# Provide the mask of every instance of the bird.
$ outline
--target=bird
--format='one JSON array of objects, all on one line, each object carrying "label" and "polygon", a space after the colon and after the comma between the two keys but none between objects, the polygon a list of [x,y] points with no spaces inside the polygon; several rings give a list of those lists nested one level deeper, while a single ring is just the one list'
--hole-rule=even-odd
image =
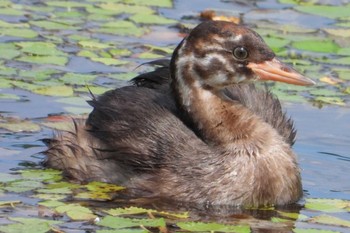
[{"label": "bird", "polygon": [[286,116],[278,99],[266,88],[257,88],[254,82],[268,80],[306,86],[313,85],[314,81],[306,77],[289,66],[281,62],[258,34],[246,26],[223,21],[205,21],[196,26],[176,47],[170,61],[166,59],[150,62],[158,67],[153,71],[141,74],[133,79],[130,85],[108,91],[100,96],[93,96],[89,103],[93,108],[86,120],[74,120],[74,126],[71,130],[58,132],[51,138],[44,141],[47,144],[45,166],[61,170],[68,179],[78,182],[100,181],[122,185],[144,197],[159,197],[186,203],[256,207],[270,205],[286,205],[298,201],[303,194],[300,171],[296,155],[292,149],[296,134],[293,121]]}]

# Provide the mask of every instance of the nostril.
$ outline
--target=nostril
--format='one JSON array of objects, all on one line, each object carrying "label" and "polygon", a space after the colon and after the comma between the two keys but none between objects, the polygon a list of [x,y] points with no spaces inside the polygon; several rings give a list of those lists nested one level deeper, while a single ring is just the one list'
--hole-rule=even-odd
[{"label": "nostril", "polygon": [[283,65],[281,68],[281,70],[282,70],[289,73],[293,71],[293,69],[288,66]]}]

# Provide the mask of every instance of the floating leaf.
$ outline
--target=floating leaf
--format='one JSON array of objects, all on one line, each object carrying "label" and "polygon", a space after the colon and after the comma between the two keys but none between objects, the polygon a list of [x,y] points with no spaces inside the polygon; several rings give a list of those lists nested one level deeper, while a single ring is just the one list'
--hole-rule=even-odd
[{"label": "floating leaf", "polygon": [[6,15],[17,16],[21,16],[23,15],[23,11],[15,9],[11,8],[13,7],[7,8],[2,8],[1,6],[0,11],[0,15]]},{"label": "floating leaf", "polygon": [[142,229],[116,229],[112,230],[97,230],[96,233],[149,233],[150,231]]},{"label": "floating leaf", "polygon": [[123,36],[134,36],[139,37],[143,35],[149,31],[149,29],[142,27],[137,27],[134,23],[127,21],[119,21],[117,22],[109,22],[105,24],[101,25],[100,29],[95,29],[95,31],[103,33],[120,35]]},{"label": "floating leaf", "polygon": [[16,60],[25,62],[41,64],[51,64],[56,65],[63,66],[68,62],[68,58],[60,56],[23,56],[21,57],[16,59]]},{"label": "floating leaf", "polygon": [[246,233],[250,233],[250,228],[249,226],[241,225],[233,226],[235,225],[227,225],[216,223],[212,223],[192,222],[180,222],[176,224],[178,225],[177,226],[184,230],[189,231],[201,232],[205,231],[209,231],[214,232],[214,231],[221,232],[227,232]]},{"label": "floating leaf", "polygon": [[86,3],[82,3],[73,1],[46,1],[45,4],[49,6],[60,7],[67,8],[71,9],[70,8],[80,7],[78,8],[90,7],[90,5]]},{"label": "floating leaf", "polygon": [[283,47],[290,43],[290,41],[289,40],[273,37],[265,37],[264,40],[269,46],[272,50],[276,52],[284,49]]},{"label": "floating leaf", "polygon": [[4,183],[12,181],[18,180],[20,177],[16,175],[13,175],[5,173],[0,173],[0,183]]},{"label": "floating leaf", "polygon": [[314,210],[325,212],[339,212],[350,211],[350,201],[337,199],[325,199],[308,198],[306,201],[305,208],[309,209]]},{"label": "floating leaf", "polygon": [[9,183],[3,188],[6,190],[10,192],[14,192],[18,193],[30,191],[35,189],[43,187],[43,185],[42,183],[38,181],[28,180],[17,180],[19,181],[14,181],[10,183]]},{"label": "floating leaf", "polygon": [[61,86],[54,86],[40,87],[32,91],[34,92],[34,93],[43,95],[54,96],[72,96],[74,92],[73,93],[73,88],[69,86],[63,85]]},{"label": "floating leaf", "polygon": [[66,214],[70,219],[75,220],[88,220],[95,219],[97,216],[93,214],[93,212],[89,209],[85,207],[81,206],[77,204],[68,204],[66,205],[62,205],[55,208],[55,211],[62,214]]},{"label": "floating leaf", "polygon": [[144,6],[135,5],[131,5],[115,3],[104,3],[97,6],[107,11],[115,12],[113,13],[114,15],[121,14],[136,14],[140,12],[143,12],[143,14],[151,14],[155,12],[151,8]]},{"label": "floating leaf", "polygon": [[1,122],[0,124],[0,128],[2,128],[12,132],[37,132],[41,130],[40,126],[30,121],[24,120],[23,121],[19,120],[10,120],[12,121],[5,122]]},{"label": "floating leaf", "polygon": [[18,200],[14,200],[16,201],[0,201],[0,207],[9,206],[15,206],[17,204],[21,204],[22,202]]},{"label": "floating leaf", "polygon": [[114,57],[124,56],[128,56],[132,54],[132,52],[130,50],[126,49],[110,49],[108,52]]},{"label": "floating leaf", "polygon": [[48,30],[76,30],[80,28],[69,25],[61,23],[49,21],[30,21],[30,25],[31,24],[38,27],[44,28]]},{"label": "floating leaf", "polygon": [[137,5],[155,6],[158,7],[172,7],[172,1],[170,0],[154,0],[150,1],[146,0],[124,0],[125,3]]},{"label": "floating leaf", "polygon": [[64,110],[69,113],[76,115],[87,114],[91,112],[91,108],[89,107],[83,108],[85,107],[64,107]]},{"label": "floating leaf", "polygon": [[109,88],[98,86],[90,86],[90,85],[86,87],[76,88],[75,91],[80,92],[85,92],[89,93],[91,90],[91,93],[95,95],[99,95],[104,93],[109,90],[111,90],[111,88]]},{"label": "floating leaf", "polygon": [[188,212],[180,213],[172,213],[154,210],[152,209],[147,209],[136,207],[129,207],[127,208],[121,208],[111,209],[105,212],[112,216],[129,215],[133,215],[150,213],[167,217],[182,218],[184,219],[189,217]]},{"label": "floating leaf", "polygon": [[161,55],[151,52],[144,52],[140,54],[137,57],[141,59],[157,59],[162,58],[165,56]]},{"label": "floating leaf", "polygon": [[341,233],[337,231],[325,230],[319,229],[305,228],[297,228],[292,230],[294,231],[292,232],[297,233]]},{"label": "floating leaf", "polygon": [[109,48],[110,46],[110,45],[102,43],[95,41],[90,40],[88,41],[79,41],[78,44],[84,48],[89,48],[102,49]]},{"label": "floating leaf", "polygon": [[348,48],[342,48],[338,50],[337,54],[340,55],[350,56],[350,47]]},{"label": "floating leaf", "polygon": [[280,216],[281,214],[281,216],[296,220],[304,220],[308,218],[308,216],[298,213],[287,212],[279,211],[278,212]]},{"label": "floating leaf", "polygon": [[23,178],[30,180],[36,180],[49,182],[47,181],[58,181],[62,179],[62,172],[57,170],[51,169],[40,170],[40,169],[32,169],[28,170],[24,170],[20,171]]},{"label": "floating leaf", "polygon": [[92,57],[94,58],[89,58],[93,61],[102,63],[106,65],[114,65],[118,66],[119,65],[123,65],[129,63],[126,61],[121,60],[114,58],[106,58],[96,57]]},{"label": "floating leaf", "polygon": [[0,34],[8,36],[18,37],[25,38],[36,38],[38,35],[38,33],[30,29],[22,28],[4,28],[6,29],[1,29],[1,30]]},{"label": "floating leaf", "polygon": [[330,18],[338,18],[348,16],[349,14],[350,8],[350,4],[343,6],[318,5],[302,6],[297,6],[293,8],[301,12],[317,15]]},{"label": "floating leaf", "polygon": [[38,205],[41,205],[47,207],[56,207],[65,205],[65,203],[60,201],[54,200],[46,200],[48,201],[43,201],[38,203]]},{"label": "floating leaf", "polygon": [[61,221],[57,221],[49,220],[34,218],[8,218],[12,221],[15,221],[20,223],[4,225],[0,226],[0,231],[3,232],[13,233],[17,232],[36,233],[44,233],[49,231],[52,227],[52,225],[63,223]]},{"label": "floating leaf", "polygon": [[327,97],[319,96],[314,99],[316,101],[317,101],[328,104],[334,104],[336,105],[345,106],[344,100],[339,97]]},{"label": "floating leaf", "polygon": [[309,221],[313,223],[319,223],[323,224],[339,226],[344,227],[350,227],[350,221],[346,220],[343,220],[343,219],[328,215],[321,215],[319,216],[311,217]]},{"label": "floating leaf", "polygon": [[310,51],[317,52],[332,53],[336,53],[339,49],[340,48],[339,45],[334,42],[330,40],[305,40],[301,41],[297,41],[292,43],[292,46],[297,49]]},{"label": "floating leaf", "polygon": [[134,219],[118,217],[106,216],[101,221],[96,224],[98,225],[118,229],[132,227],[137,227],[142,225],[145,227],[165,227],[166,225],[165,220],[162,218],[148,219]]},{"label": "floating leaf", "polygon": [[144,24],[173,24],[177,23],[177,21],[172,19],[166,18],[158,15],[150,14],[146,14],[143,12],[134,15],[129,18],[131,20],[135,22],[135,23]]},{"label": "floating leaf", "polygon": [[21,49],[21,51],[27,53],[35,55],[39,55],[56,56],[65,56],[66,54],[58,50],[57,49],[55,44],[47,42],[19,42],[15,44],[23,49]]},{"label": "floating leaf", "polygon": [[91,191],[104,192],[114,192],[119,191],[125,189],[125,187],[120,186],[113,184],[106,183],[100,182],[90,182],[89,184],[85,185],[86,188]]},{"label": "floating leaf", "polygon": [[77,85],[86,85],[90,83],[96,78],[96,75],[83,74],[73,73],[67,73],[59,79],[62,81],[66,84]]},{"label": "floating leaf", "polygon": [[350,29],[337,29],[327,28],[329,29],[324,29],[325,31],[331,35],[335,36],[344,37],[350,37]]},{"label": "floating leaf", "polygon": [[138,74],[139,73],[132,72],[128,72],[126,73],[110,74],[107,76],[109,77],[121,80],[129,80],[137,76]]}]

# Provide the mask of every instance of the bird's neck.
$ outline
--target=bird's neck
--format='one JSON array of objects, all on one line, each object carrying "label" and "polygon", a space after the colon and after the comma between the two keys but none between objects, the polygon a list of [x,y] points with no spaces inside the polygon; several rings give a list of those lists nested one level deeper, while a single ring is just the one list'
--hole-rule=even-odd
[{"label": "bird's neck", "polygon": [[173,90],[176,97],[178,106],[199,135],[204,141],[213,146],[229,151],[244,150],[250,153],[259,149],[261,143],[265,143],[261,135],[266,135],[265,128],[260,118],[256,116],[248,109],[239,103],[231,100],[222,95],[221,91],[201,86],[195,74],[191,68],[191,63],[184,65],[183,63],[180,69],[176,69],[175,75],[173,78]]}]

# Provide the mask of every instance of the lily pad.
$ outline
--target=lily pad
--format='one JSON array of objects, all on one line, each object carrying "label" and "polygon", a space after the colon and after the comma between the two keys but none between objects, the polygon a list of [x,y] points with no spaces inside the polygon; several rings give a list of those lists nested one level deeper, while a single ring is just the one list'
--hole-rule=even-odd
[{"label": "lily pad", "polygon": [[91,57],[93,58],[89,58],[93,61],[102,63],[106,65],[116,65],[114,66],[124,65],[128,63],[128,61],[125,61],[114,58],[110,58],[96,57]]},{"label": "lily pad", "polygon": [[305,13],[317,15],[330,18],[337,18],[344,17],[349,15],[350,8],[350,4],[343,6],[319,5],[297,6],[293,8],[299,11]]},{"label": "lily pad", "polygon": [[20,47],[22,52],[27,53],[34,55],[38,55],[57,56],[66,56],[66,54],[61,51],[57,50],[56,45],[52,43],[46,42],[19,42],[15,44]]},{"label": "lily pad", "polygon": [[81,206],[77,204],[65,204],[67,205],[62,205],[55,208],[55,209],[58,213],[65,214],[71,219],[74,220],[91,220],[96,218],[97,216],[93,214],[93,212],[89,209],[85,207]]},{"label": "lily pad", "polygon": [[337,53],[337,52],[340,48],[340,46],[334,42],[330,40],[304,40],[302,41],[297,41],[292,43],[292,46],[297,49],[315,52],[332,53]]},{"label": "lily pad", "polygon": [[16,59],[16,60],[24,62],[42,64],[51,64],[60,66],[64,66],[68,61],[68,59],[67,57],[57,56],[21,56],[21,57]]},{"label": "lily pad", "polygon": [[138,227],[142,225],[145,227],[165,227],[166,225],[165,220],[162,218],[148,219],[135,219],[118,217],[106,216],[101,221],[96,224],[98,225],[117,229],[133,227]]},{"label": "lily pad", "polygon": [[83,74],[73,73],[67,73],[59,79],[62,81],[66,84],[75,85],[86,85],[92,82],[96,77],[96,75]]},{"label": "lily pad", "polygon": [[31,24],[35,26],[43,28],[47,30],[76,30],[80,28],[69,25],[61,23],[49,21],[44,21],[44,20],[42,21],[30,21],[30,25]]},{"label": "lily pad", "polygon": [[18,37],[30,39],[31,38],[36,38],[38,35],[38,33],[33,30],[24,28],[2,28],[0,34],[8,36]]},{"label": "lily pad", "polygon": [[49,231],[52,227],[52,225],[54,225],[62,223],[61,221],[57,221],[49,220],[34,218],[8,218],[12,221],[19,222],[19,223],[4,225],[0,226],[0,231],[2,232],[11,233],[16,232],[37,233],[44,233]]},{"label": "lily pad", "polygon": [[309,209],[314,210],[325,212],[341,212],[350,211],[350,201],[337,199],[316,199],[307,198],[306,201],[305,208]]},{"label": "lily pad", "polygon": [[172,19],[166,18],[158,15],[150,14],[146,14],[143,12],[134,15],[129,18],[131,20],[135,22],[135,23],[144,24],[173,24],[177,23],[177,21]]},{"label": "lily pad", "polygon": [[319,215],[321,216],[317,216],[310,219],[309,221],[315,223],[319,223],[323,224],[339,226],[344,227],[350,227],[350,221],[346,220],[336,217],[328,215]]},{"label": "lily pad", "polygon": [[12,121],[5,122],[1,122],[0,124],[0,128],[2,128],[12,132],[37,132],[41,130],[40,126],[30,121],[24,120],[10,120]]},{"label": "lily pad", "polygon": [[6,191],[19,193],[34,190],[43,187],[43,186],[42,182],[31,180],[17,180],[19,181],[14,181],[10,183],[7,184],[4,188]]},{"label": "lily pad", "polygon": [[43,95],[54,96],[72,96],[74,92],[72,87],[64,85],[60,85],[62,86],[54,86],[40,87],[33,90],[34,93]]},{"label": "lily pad", "polygon": [[250,228],[249,226],[241,225],[233,226],[235,225],[226,225],[217,223],[213,223],[193,222],[180,222],[176,224],[179,227],[183,230],[194,232],[201,232],[205,231],[216,232],[226,232],[245,233],[251,233]]}]

